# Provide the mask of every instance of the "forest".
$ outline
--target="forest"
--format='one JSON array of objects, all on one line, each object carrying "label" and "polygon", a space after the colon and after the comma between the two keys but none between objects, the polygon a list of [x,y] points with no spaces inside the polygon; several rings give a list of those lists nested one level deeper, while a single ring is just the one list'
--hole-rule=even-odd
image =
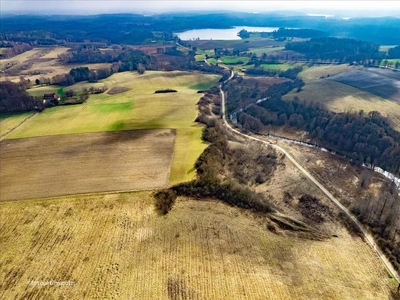
[{"label": "forest", "polygon": [[300,42],[288,42],[285,47],[288,50],[292,50],[300,53],[305,54],[307,60],[312,59],[326,61],[328,60],[340,63],[348,63],[352,64],[354,63],[365,64],[372,59],[384,58],[385,56],[383,53],[379,52],[379,45],[369,42],[353,40],[354,39],[345,39],[329,37],[325,37],[321,38],[313,38],[308,41]]},{"label": "forest", "polygon": [[42,100],[37,100],[26,92],[26,88],[21,84],[8,81],[0,81],[0,113],[10,113],[27,111],[38,110],[42,110],[44,106],[43,105]]},{"label": "forest", "polygon": [[288,126],[300,130],[308,131],[308,137],[315,143],[349,158],[356,164],[369,164],[373,166],[378,166],[385,170],[395,174],[400,175],[400,133],[392,128],[386,118],[383,118],[378,112],[374,111],[367,113],[361,111],[357,113],[336,113],[329,111],[318,105],[309,105],[296,100],[289,102],[284,101],[277,97],[271,97],[271,99],[263,102],[258,105],[252,105],[241,115],[239,115],[239,120],[245,128],[252,130],[260,128],[252,128],[250,123],[252,119],[248,120],[248,116],[258,119],[265,126]]},{"label": "forest", "polygon": [[[400,45],[400,37],[397,32],[400,25],[399,18],[354,18],[347,20],[339,18],[311,17],[304,14],[292,15],[264,13],[255,14],[251,13],[228,12],[220,13],[210,12],[201,14],[189,13],[173,13],[147,16],[136,14],[123,14],[84,16],[37,16],[11,15],[3,14],[0,22],[2,40],[28,43],[32,45],[49,45],[82,42],[86,41],[119,44],[138,44],[154,40],[172,40],[172,33],[191,29],[212,28],[230,28],[234,26],[259,26],[309,29],[317,31],[298,31],[295,36],[304,37],[312,37],[320,31],[325,32],[327,36],[335,36],[367,41],[379,44],[392,45]],[[288,34],[287,28],[282,34]],[[153,33],[158,31],[161,35],[157,35]]]}]

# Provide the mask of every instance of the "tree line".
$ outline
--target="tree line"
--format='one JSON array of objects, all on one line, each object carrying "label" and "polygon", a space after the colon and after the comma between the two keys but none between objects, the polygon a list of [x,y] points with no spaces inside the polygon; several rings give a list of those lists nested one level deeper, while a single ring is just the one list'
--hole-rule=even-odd
[{"label": "tree line", "polygon": [[379,45],[371,42],[361,41],[344,38],[322,37],[320,38],[313,38],[307,41],[301,42],[290,42],[285,45],[285,50],[292,50],[304,54],[309,61],[311,59],[324,61],[327,60],[336,61],[340,63],[351,63],[367,64],[369,60],[386,57],[382,52],[379,52]]},{"label": "tree line", "polygon": [[275,38],[297,37],[300,38],[315,38],[320,37],[327,36],[327,33],[319,30],[309,29],[295,29],[279,28],[279,29],[272,32],[272,36]]},{"label": "tree line", "polygon": [[[246,128],[254,130],[254,120],[248,117],[250,116],[260,121],[263,126],[287,126],[308,132],[308,136],[313,142],[347,157],[357,164],[367,164],[372,166],[378,166],[394,174],[400,175],[400,132],[393,129],[387,119],[381,116],[379,112],[373,111],[366,113],[362,111],[355,113],[334,113],[317,104],[309,104],[296,99],[290,102],[284,101],[279,97],[270,97],[272,98],[259,104],[250,106],[239,119],[242,125]],[[262,131],[258,123],[257,131]]]},{"label": "tree line", "polygon": [[41,100],[38,100],[31,96],[26,92],[26,88],[21,84],[16,83],[9,81],[0,81],[0,113],[12,113],[28,111],[37,110],[42,110],[44,106]]}]

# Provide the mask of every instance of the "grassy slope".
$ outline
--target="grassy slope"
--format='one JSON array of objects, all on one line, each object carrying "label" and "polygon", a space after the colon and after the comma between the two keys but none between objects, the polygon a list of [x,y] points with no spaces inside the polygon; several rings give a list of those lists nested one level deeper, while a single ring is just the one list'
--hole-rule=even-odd
[{"label": "grassy slope", "polygon": [[303,100],[310,101],[318,101],[324,103],[328,109],[337,112],[343,112],[364,110],[365,112],[374,111],[378,111],[384,116],[389,118],[393,123],[395,129],[400,130],[400,106],[394,102],[350,86],[327,79],[318,79],[322,76],[325,77],[343,72],[354,69],[355,68],[345,65],[338,65],[334,66],[320,66],[312,67],[300,73],[301,76],[306,83],[301,92],[297,92],[293,91],[283,97],[285,100],[291,100],[296,96]]},{"label": "grassy slope", "polygon": [[278,51],[285,49],[285,47],[265,47],[261,48],[250,48],[249,51],[250,52],[254,54],[260,54],[273,52]]},{"label": "grassy slope", "polygon": [[[323,241],[312,241],[274,234],[268,231],[264,225],[241,210],[216,202],[180,199],[168,216],[161,217],[155,213],[151,194],[146,192],[72,197],[0,204],[0,237],[2,244],[0,279],[1,284],[0,295],[1,299],[26,298],[57,299],[61,297],[72,299],[236,299],[335,299],[339,300],[365,299],[388,299],[389,289],[394,287],[374,252],[358,238],[353,238],[343,229],[337,232],[338,237]],[[73,286],[36,286],[26,285],[28,280],[49,281],[75,281]]]},{"label": "grassy slope", "polygon": [[[208,88],[217,80],[219,76],[184,72],[148,72],[143,75],[128,72],[115,74],[107,79],[94,85],[103,86],[105,83],[108,87],[121,86],[130,88],[129,92],[113,95],[103,94],[91,96],[88,102],[81,105],[56,107],[46,110],[30,121],[29,125],[16,130],[8,138],[22,138],[36,136],[85,132],[92,132],[137,129],[166,128],[177,128],[174,155],[170,178],[171,184],[192,179],[195,174],[193,167],[194,162],[206,146],[201,140],[202,126],[193,122],[197,115],[197,108],[196,103],[201,95],[196,93],[199,88]],[[153,94],[156,89],[170,88],[178,90],[178,93]],[[86,82],[76,84],[70,88],[80,90],[84,87],[88,87],[92,85]]]},{"label": "grassy slope", "polygon": [[[9,80],[15,82],[19,82],[21,74],[26,80],[31,80],[33,82],[41,77],[51,78],[56,75],[68,73],[72,68],[87,66],[91,69],[103,68],[111,65],[107,63],[93,64],[75,64],[63,65],[58,62],[57,58],[59,54],[66,52],[70,48],[62,47],[46,47],[42,48],[35,48],[11,58],[0,60],[0,68],[2,68],[9,63],[18,63],[14,68],[16,68],[29,61],[31,65],[29,68],[21,70],[19,75],[14,76],[5,76],[0,73],[0,80]],[[38,75],[29,75],[29,73],[35,73]],[[46,61],[39,61],[43,59],[49,59]]]},{"label": "grassy slope", "polygon": [[282,63],[284,64],[261,64],[261,68],[262,67],[266,69],[280,70],[285,71],[291,68],[298,67],[296,66],[300,66],[303,64],[297,63],[292,64],[286,63]]},{"label": "grassy slope", "polygon": [[4,114],[0,115],[0,137],[6,134],[13,129],[19,125],[27,118],[32,115],[32,112],[25,112],[27,113],[11,114]]}]

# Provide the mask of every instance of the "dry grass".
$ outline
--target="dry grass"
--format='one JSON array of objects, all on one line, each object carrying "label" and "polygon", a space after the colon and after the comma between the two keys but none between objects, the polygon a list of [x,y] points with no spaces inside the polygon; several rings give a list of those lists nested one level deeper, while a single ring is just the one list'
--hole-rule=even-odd
[{"label": "dry grass", "polygon": [[92,64],[71,64],[63,65],[57,59],[59,54],[66,52],[70,48],[62,47],[50,47],[46,48],[37,48],[33,49],[11,58],[7,59],[2,59],[0,62],[0,69],[2,69],[8,64],[16,64],[10,69],[17,69],[24,64],[29,64],[29,67],[19,71],[17,75],[13,76],[5,76],[4,74],[0,74],[0,80],[9,80],[17,83],[20,79],[22,75],[26,80],[30,80],[34,83],[36,79],[40,79],[40,77],[52,78],[53,76],[68,73],[73,68],[85,66],[89,67],[91,69],[97,69],[106,67],[111,65],[106,63]]},{"label": "dry grass", "polygon": [[297,92],[293,91],[283,97],[286,100],[291,100],[296,96],[302,100],[313,102],[321,102],[329,109],[335,112],[357,112],[360,110],[364,110],[364,112],[374,111],[379,111],[384,117],[388,117],[391,121],[395,129],[400,130],[400,105],[392,101],[384,99],[372,94],[361,90],[332,80],[321,79],[306,83],[301,92]]},{"label": "dry grass", "polygon": [[[338,237],[323,241],[313,241],[277,235],[268,231],[263,223],[242,211],[214,201],[198,201],[180,198],[168,216],[159,216],[154,209],[154,200],[148,192],[90,196],[75,196],[53,199],[6,203],[0,204],[0,238],[2,245],[2,254],[0,258],[0,298],[5,299],[21,298],[60,299],[266,299],[286,300],[295,299],[333,299],[342,300],[365,299],[387,299],[393,285],[379,260],[370,248],[358,238],[353,238],[343,229],[336,230]],[[30,281],[73,281],[73,286],[35,286],[26,284]]]},{"label": "dry grass", "polygon": [[361,67],[350,66],[345,64],[341,64],[339,65],[317,65],[306,69],[299,74],[302,79],[307,83],[307,82],[314,81],[321,78],[321,77],[325,77],[334,75],[348,71],[360,69]]},{"label": "dry grass", "polygon": [[56,48],[48,49],[51,51],[42,57],[43,58],[58,58],[58,55],[62,54],[68,51],[71,48],[63,47],[54,47]]},{"label": "dry grass", "polygon": [[106,133],[62,135],[12,140],[5,140],[0,143],[1,163],[0,184],[1,188],[0,201],[33,198],[38,198],[72,194],[109,191],[117,191],[160,188],[168,186],[168,181],[174,145],[175,131],[168,129],[162,130],[141,130]]}]

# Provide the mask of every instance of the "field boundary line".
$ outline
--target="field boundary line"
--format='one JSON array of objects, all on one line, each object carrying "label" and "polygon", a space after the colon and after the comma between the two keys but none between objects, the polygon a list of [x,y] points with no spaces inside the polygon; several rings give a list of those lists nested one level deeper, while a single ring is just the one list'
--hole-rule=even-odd
[{"label": "field boundary line", "polygon": [[[361,231],[366,239],[370,245],[375,251],[380,259],[383,263],[386,269],[393,278],[400,284],[400,279],[399,275],[390,262],[376,243],[373,237],[356,218],[342,203],[338,200],[320,183],[293,158],[286,150],[279,146],[275,144],[271,144],[264,140],[254,137],[250,136],[239,131],[231,127],[231,125],[227,122],[226,118],[225,109],[225,95],[220,85],[219,87],[221,96],[221,110],[223,122],[227,129],[234,133],[238,134],[248,139],[257,141],[275,148],[285,155],[296,167],[320,189],[334,204],[346,214]],[[231,76],[224,83],[230,80],[234,76],[233,72],[231,72]]]},{"label": "field boundary line", "polygon": [[126,190],[108,191],[85,193],[70,194],[62,195],[48,197],[34,198],[30,198],[20,199],[1,201],[0,199],[0,205],[5,204],[17,202],[39,201],[41,201],[56,200],[62,198],[68,198],[84,196],[98,196],[103,195],[122,194],[146,192],[157,191],[161,188],[152,188],[148,189],[138,189]]},{"label": "field boundary line", "polygon": [[0,141],[1,141],[7,138],[7,136],[8,136],[14,131],[22,126],[27,122],[37,115],[39,114],[36,112],[26,118],[19,124],[15,127],[13,128],[9,131],[0,137]]}]

